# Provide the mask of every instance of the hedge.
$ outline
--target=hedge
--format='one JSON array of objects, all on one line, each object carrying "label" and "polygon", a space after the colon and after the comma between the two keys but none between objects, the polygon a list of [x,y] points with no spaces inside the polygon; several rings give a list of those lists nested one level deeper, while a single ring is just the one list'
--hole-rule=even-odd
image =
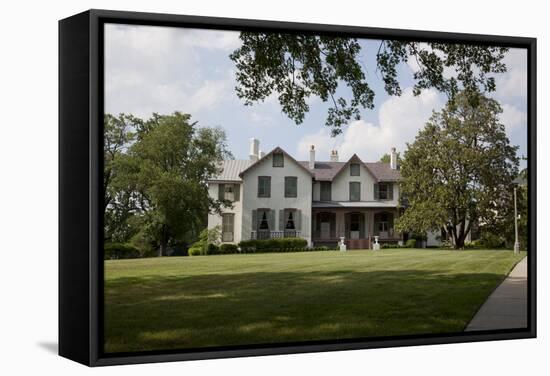
[{"label": "hedge", "polygon": [[417,240],[415,239],[408,239],[405,244],[405,248],[415,248],[416,246],[416,244]]},{"label": "hedge", "polygon": [[134,246],[130,244],[124,243],[106,243],[104,246],[104,259],[129,259],[136,258],[140,257],[140,253],[139,249]]},{"label": "hedge", "polygon": [[247,240],[239,242],[239,247],[242,253],[270,252],[277,251],[283,251],[289,249],[301,249],[307,247],[307,241],[302,238],[276,238],[278,239],[252,240]]},{"label": "hedge", "polygon": [[234,244],[225,243],[220,245],[219,252],[221,254],[234,254],[239,253],[239,251],[238,246]]}]

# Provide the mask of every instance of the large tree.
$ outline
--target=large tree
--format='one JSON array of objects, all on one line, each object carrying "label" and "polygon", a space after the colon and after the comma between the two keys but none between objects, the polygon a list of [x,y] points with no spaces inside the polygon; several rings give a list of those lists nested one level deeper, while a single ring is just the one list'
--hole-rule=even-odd
[{"label": "large tree", "polygon": [[208,194],[207,180],[219,171],[218,162],[231,156],[227,148],[225,132],[217,128],[199,128],[195,122],[190,122],[190,115],[177,113],[167,116],[155,115],[147,121],[141,122],[142,127],[138,130],[138,138],[125,155],[119,159],[116,166],[119,172],[112,185],[114,190],[131,191],[133,195],[134,213],[141,219],[139,223],[150,238],[158,244],[159,256],[165,255],[169,242],[177,240],[189,240],[204,227],[207,213],[213,210],[218,210],[227,203],[212,199]]},{"label": "large tree", "polygon": [[460,93],[441,111],[434,114],[405,152],[401,165],[401,191],[409,205],[397,222],[397,229],[404,231],[422,232],[444,228],[449,235],[456,249],[461,249],[474,221],[485,223],[498,222],[504,210],[513,199],[513,179],[517,176],[518,168],[517,147],[511,145],[505,133],[504,125],[499,122],[499,114],[503,111],[497,101],[476,93]]},{"label": "large tree", "polygon": [[[354,119],[360,119],[362,109],[373,109],[375,94],[367,80],[368,74],[379,73],[388,95],[401,95],[402,91],[398,79],[398,66],[410,61],[419,69],[413,74],[415,95],[419,95],[423,89],[434,88],[446,94],[452,100],[459,90],[490,92],[495,90],[494,73],[506,72],[506,67],[502,61],[507,48],[447,43],[426,43],[384,40],[380,42],[376,56],[377,62],[375,67],[366,67],[358,39],[325,35],[243,32],[239,35],[243,44],[229,56],[236,64],[237,95],[248,105],[263,101],[271,95],[276,95],[284,113],[297,124],[302,123],[309,108],[307,99],[311,96],[318,96],[322,101],[330,103],[325,124],[330,127],[333,135],[341,134],[343,125]],[[352,92],[348,99],[338,87],[347,86]]]}]

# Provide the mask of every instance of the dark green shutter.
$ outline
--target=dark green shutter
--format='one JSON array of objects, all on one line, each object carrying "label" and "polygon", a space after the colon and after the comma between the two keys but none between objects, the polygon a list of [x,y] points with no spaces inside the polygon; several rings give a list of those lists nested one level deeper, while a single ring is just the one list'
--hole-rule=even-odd
[{"label": "dark green shutter", "polygon": [[273,231],[275,228],[274,223],[275,225],[275,217],[274,219],[275,211],[273,210],[269,210],[267,213],[267,217],[269,229],[271,231]]},{"label": "dark green shutter", "polygon": [[387,183],[388,189],[388,198],[389,200],[393,200],[393,183]]},{"label": "dark green shutter", "polygon": [[269,177],[265,180],[267,181],[267,185],[266,190],[267,194],[266,197],[271,197],[271,177]]},{"label": "dark green shutter", "polygon": [[221,200],[219,201],[224,200],[225,194],[225,184],[219,184],[218,187],[218,199]]},{"label": "dark green shutter", "polygon": [[374,185],[374,198],[375,200],[379,200],[379,186],[376,182]]},{"label": "dark green shutter", "polygon": [[234,201],[239,201],[240,199],[240,184],[234,184]]},{"label": "dark green shutter", "polygon": [[279,231],[284,231],[285,227],[284,223],[285,219],[285,214],[284,216],[285,211],[281,209],[280,211],[279,209]]},{"label": "dark green shutter", "polygon": [[251,225],[252,231],[257,231],[258,227],[257,212],[257,210],[252,210],[252,227]]},{"label": "dark green shutter", "polygon": [[336,214],[334,213],[330,213],[329,219],[330,221],[330,234],[331,238],[335,238],[336,236]]},{"label": "dark green shutter", "polygon": [[294,214],[295,214],[294,223],[295,223],[295,227],[297,231],[301,231],[301,210],[297,209]]}]

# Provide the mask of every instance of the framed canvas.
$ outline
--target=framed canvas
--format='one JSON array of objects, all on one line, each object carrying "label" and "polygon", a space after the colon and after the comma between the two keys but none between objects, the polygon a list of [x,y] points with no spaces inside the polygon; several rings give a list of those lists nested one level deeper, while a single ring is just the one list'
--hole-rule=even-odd
[{"label": "framed canvas", "polygon": [[528,338],[536,337],[536,40],[532,38],[111,11],[91,10],[59,21],[59,355],[90,366]]}]

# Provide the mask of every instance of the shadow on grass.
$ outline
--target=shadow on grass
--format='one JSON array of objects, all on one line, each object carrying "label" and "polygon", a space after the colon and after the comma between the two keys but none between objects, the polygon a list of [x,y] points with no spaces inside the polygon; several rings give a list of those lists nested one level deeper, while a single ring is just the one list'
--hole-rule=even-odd
[{"label": "shadow on grass", "polygon": [[105,335],[107,352],[159,350],[316,340],[452,332],[462,331],[477,310],[505,275],[496,273],[446,274],[423,270],[390,270],[386,271],[306,272],[265,272],[234,274],[213,274],[194,276],[160,276],[156,278],[119,278],[107,281],[105,285]]}]

